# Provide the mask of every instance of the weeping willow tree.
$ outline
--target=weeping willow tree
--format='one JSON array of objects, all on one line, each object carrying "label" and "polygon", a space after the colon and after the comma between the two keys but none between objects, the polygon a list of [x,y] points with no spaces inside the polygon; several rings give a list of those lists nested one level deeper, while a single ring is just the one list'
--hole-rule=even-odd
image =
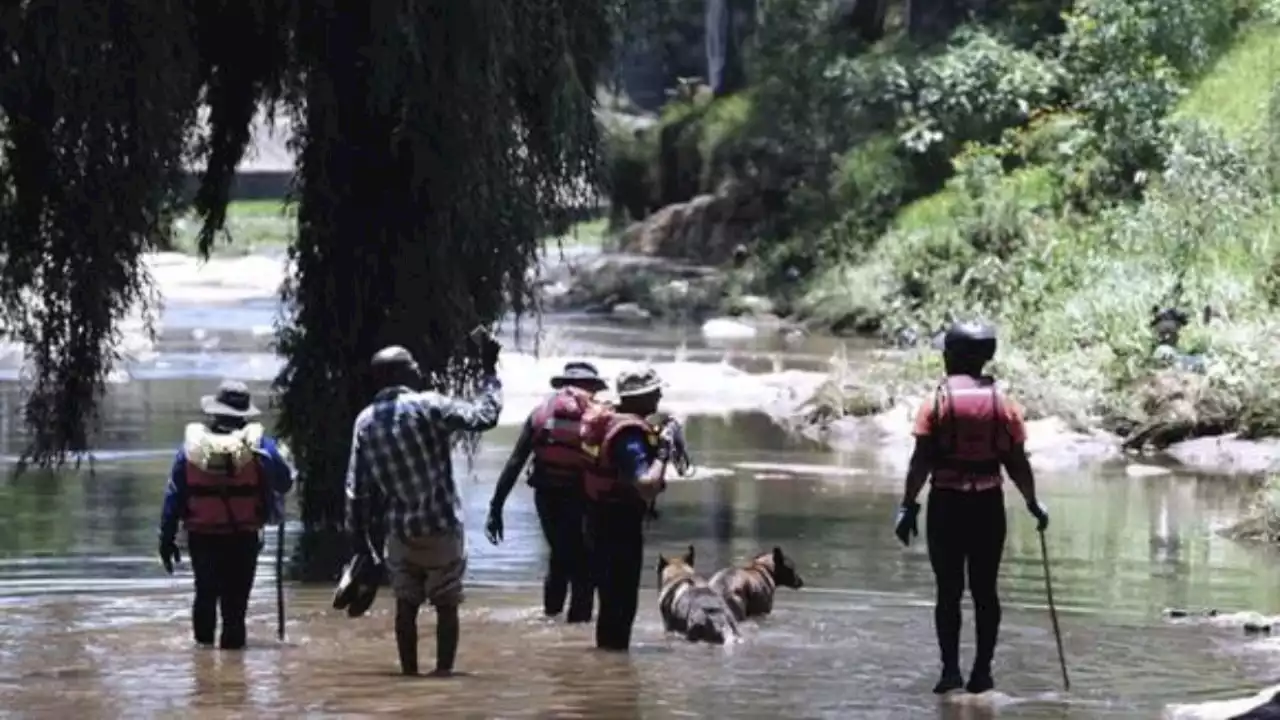
[{"label": "weeping willow tree", "polygon": [[164,240],[179,202],[182,162],[198,156],[206,167],[193,205],[204,221],[199,250],[206,256],[222,226],[235,168],[244,155],[254,114],[266,103],[292,113],[298,157],[298,232],[290,251],[293,272],[282,291],[287,315],[279,330],[281,432],[290,442],[300,469],[304,533],[299,561],[304,579],[329,578],[341,557],[342,483],[353,418],[370,397],[367,361],[381,345],[407,345],[442,386],[458,392],[476,378],[478,358],[464,340],[472,328],[536,309],[531,284],[539,236],[566,229],[572,206],[597,179],[597,136],[592,107],[596,75],[608,54],[616,6],[596,0],[442,0],[369,3],[357,0],[33,0],[6,4],[0,15],[0,281],[6,330],[27,346],[32,380],[25,408],[31,440],[26,459],[47,466],[89,447],[120,318],[150,297],[141,254]]}]

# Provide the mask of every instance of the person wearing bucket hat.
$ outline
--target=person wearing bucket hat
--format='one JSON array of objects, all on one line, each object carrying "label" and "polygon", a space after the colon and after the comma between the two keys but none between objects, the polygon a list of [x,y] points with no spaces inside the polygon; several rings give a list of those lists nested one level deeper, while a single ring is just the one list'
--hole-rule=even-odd
[{"label": "person wearing bucket hat", "polygon": [[[346,528],[354,555],[365,555],[364,567],[373,567],[381,553],[369,530],[385,530],[385,560],[396,602],[394,629],[401,670],[404,675],[418,675],[418,615],[422,605],[429,602],[437,612],[435,677],[452,675],[460,636],[459,607],[463,600],[463,580],[467,565],[462,500],[453,473],[451,454],[457,432],[483,432],[496,426],[502,410],[501,384],[495,373],[501,346],[487,332],[475,331],[469,341],[481,361],[482,376],[477,398],[466,400],[422,389],[424,377],[412,354],[402,346],[389,346],[373,356],[370,369],[376,394],[355,420],[346,479]],[[361,569],[352,565],[353,576]]]},{"label": "person wearing bucket hat", "polygon": [[503,507],[523,468],[532,455],[527,483],[534,489],[535,506],[544,537],[550,549],[549,567],[544,582],[543,604],[545,614],[550,617],[560,614],[569,596],[569,609],[565,620],[570,623],[587,623],[592,619],[594,587],[591,581],[584,526],[585,501],[582,485],[582,473],[589,459],[582,450],[581,419],[595,401],[594,394],[608,387],[593,364],[585,362],[570,362],[549,382],[555,392],[531,412],[495,487],[486,526],[486,536],[495,546],[503,540]]},{"label": "person wearing bucket hat", "polygon": [[[931,481],[926,526],[928,551],[936,582],[935,626],[943,672],[933,692],[943,694],[962,687],[975,694],[993,689],[992,665],[1002,615],[996,587],[1006,533],[1002,467],[1021,492],[1040,532],[1048,526],[1048,511],[1037,501],[1034,477],[1025,450],[1026,433],[1021,410],[983,369],[994,356],[997,344],[995,328],[983,323],[959,322],[952,325],[941,337],[946,375],[918,411],[913,432],[916,442],[905,482],[904,496],[895,520],[895,534],[905,546],[917,532],[918,494],[927,480]],[[966,580],[974,602],[976,650],[969,679],[966,684],[959,665],[961,606]]]},{"label": "person wearing bucket hat", "polygon": [[639,588],[643,567],[644,523],[650,504],[665,488],[665,474],[673,445],[672,428],[656,431],[646,418],[657,412],[664,385],[653,368],[642,367],[621,372],[614,389],[619,399],[617,407],[595,406],[583,420],[583,449],[593,459],[584,473],[584,489],[588,500],[587,525],[594,579],[598,589],[599,605],[595,636],[597,648],[627,652],[637,609]]},{"label": "person wearing bucket hat", "polygon": [[192,607],[192,628],[195,641],[202,645],[213,645],[219,610],[223,624],[218,644],[224,649],[242,649],[246,640],[245,618],[262,542],[260,532],[265,525],[282,522],[284,495],[293,487],[294,471],[281,444],[266,434],[261,424],[249,421],[260,415],[244,382],[225,381],[214,394],[201,397],[200,405],[209,423],[189,423],[171,469],[161,515],[158,552],[163,567],[170,575],[181,558],[177,543],[178,525],[186,527],[189,558],[194,577],[195,595]]}]

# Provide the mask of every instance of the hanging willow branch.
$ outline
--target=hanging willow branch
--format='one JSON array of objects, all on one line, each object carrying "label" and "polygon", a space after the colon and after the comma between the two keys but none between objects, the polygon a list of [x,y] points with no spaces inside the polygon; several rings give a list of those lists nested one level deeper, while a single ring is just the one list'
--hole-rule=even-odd
[{"label": "hanging willow branch", "polygon": [[314,528],[336,528],[342,520],[341,480],[353,417],[370,398],[365,373],[369,358],[382,344],[406,344],[445,390],[462,391],[477,374],[477,359],[464,341],[471,328],[536,308],[530,279],[537,260],[538,237],[567,224],[566,206],[597,178],[597,139],[592,106],[596,70],[608,49],[607,4],[570,0],[437,2],[376,4],[371,11],[336,2],[311,2],[299,19],[295,45],[306,82],[297,120],[301,153],[299,235],[291,254],[297,273],[284,294],[291,316],[279,339],[288,363],[277,383],[282,392],[282,429],[293,439],[305,476],[303,519]]},{"label": "hanging willow branch", "polygon": [[182,2],[140,3],[105,0],[36,0],[5,4],[0,33],[0,143],[0,292],[6,336],[24,342],[31,381],[24,416],[32,438],[21,463],[60,464],[68,454],[87,450],[99,400],[114,360],[119,321],[134,309],[150,310],[149,281],[140,263],[142,251],[171,231],[166,219],[176,204],[185,139],[194,119],[196,58],[191,8]]},{"label": "hanging willow branch", "polygon": [[[140,254],[165,237],[178,202],[183,157],[204,159],[206,168],[193,205],[204,221],[199,246],[206,256],[224,219],[235,170],[245,152],[255,111],[280,101],[293,115],[298,155],[298,238],[289,251],[295,272],[282,289],[287,311],[277,338],[287,363],[279,378],[282,433],[291,440],[303,476],[303,516],[311,530],[336,529],[342,520],[341,480],[353,417],[370,397],[364,371],[373,352],[386,343],[406,344],[443,389],[462,391],[477,376],[478,358],[464,340],[473,327],[537,310],[533,289],[539,236],[566,228],[572,208],[593,195],[599,162],[592,96],[623,3],[582,0],[443,0],[364,3],[345,0],[177,0],[142,4],[123,0],[33,0],[0,4],[0,317],[8,334],[26,344],[34,380],[25,415],[33,439],[28,458],[46,464],[87,447],[121,317],[151,298]],[[207,112],[207,131],[196,133],[197,108]]]}]

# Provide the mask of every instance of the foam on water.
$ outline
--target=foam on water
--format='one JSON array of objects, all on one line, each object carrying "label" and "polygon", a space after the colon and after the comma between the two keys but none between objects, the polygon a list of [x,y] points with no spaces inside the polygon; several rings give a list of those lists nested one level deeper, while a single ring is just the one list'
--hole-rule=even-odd
[{"label": "foam on water", "polygon": [[1228,720],[1269,702],[1280,690],[1280,685],[1269,687],[1250,697],[1189,704],[1175,704],[1168,706],[1164,714],[1165,720]]},{"label": "foam on water", "polygon": [[[665,382],[663,408],[676,415],[726,415],[748,411],[780,412],[811,394],[825,377],[819,373],[793,370],[773,373],[753,374],[724,363],[701,363],[677,361],[649,364]],[[540,357],[519,353],[503,354],[500,372],[505,388],[505,405],[500,424],[519,424],[548,393],[548,379],[559,371],[568,359],[586,359],[594,363],[604,377],[611,379],[636,361],[614,358]]]},{"label": "foam on water", "polygon": [[[781,411],[810,394],[821,380],[820,373],[790,370],[755,375],[725,363],[674,361],[651,364],[667,384],[664,408],[678,415],[731,413],[756,410]],[[214,259],[204,262],[180,253],[151,253],[143,260],[165,305],[208,309],[212,306],[234,307],[254,300],[274,304],[287,270],[287,259],[282,256],[253,256]],[[119,350],[124,361],[110,379],[117,384],[133,379],[200,378],[231,378],[249,381],[271,381],[279,372],[282,360],[266,352],[160,352],[147,336],[141,315],[136,313],[123,324]],[[519,424],[548,392],[547,380],[569,360],[590,360],[610,380],[639,359],[547,355],[542,357],[516,352],[504,352],[500,372],[505,388],[505,405],[501,420],[504,425]],[[20,346],[0,346],[0,376],[15,376],[24,359]],[[257,335],[259,327],[243,328]]]},{"label": "foam on water", "polygon": [[234,258],[214,258],[204,262],[180,253],[149,253],[143,259],[144,266],[151,275],[165,303],[219,304],[273,297],[277,295],[287,272],[287,259],[282,256],[252,255]]}]

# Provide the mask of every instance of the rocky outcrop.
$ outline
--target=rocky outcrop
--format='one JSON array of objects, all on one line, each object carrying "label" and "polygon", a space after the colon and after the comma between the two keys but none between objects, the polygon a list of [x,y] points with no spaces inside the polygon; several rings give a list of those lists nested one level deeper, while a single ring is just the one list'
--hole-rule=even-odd
[{"label": "rocky outcrop", "polygon": [[687,202],[673,204],[663,208],[644,220],[633,224],[622,235],[620,241],[623,252],[680,260],[707,265],[718,265],[729,260],[738,243],[750,245],[756,231],[765,214],[763,204],[758,195],[733,184],[728,184],[720,193],[698,196]]},{"label": "rocky outcrop", "polygon": [[544,308],[555,311],[581,311],[611,315],[620,320],[645,320],[652,318],[699,320],[718,311],[721,299],[725,293],[726,277],[714,268],[684,264],[657,257],[609,254],[585,258],[564,268],[555,279],[548,279],[542,290]]}]

